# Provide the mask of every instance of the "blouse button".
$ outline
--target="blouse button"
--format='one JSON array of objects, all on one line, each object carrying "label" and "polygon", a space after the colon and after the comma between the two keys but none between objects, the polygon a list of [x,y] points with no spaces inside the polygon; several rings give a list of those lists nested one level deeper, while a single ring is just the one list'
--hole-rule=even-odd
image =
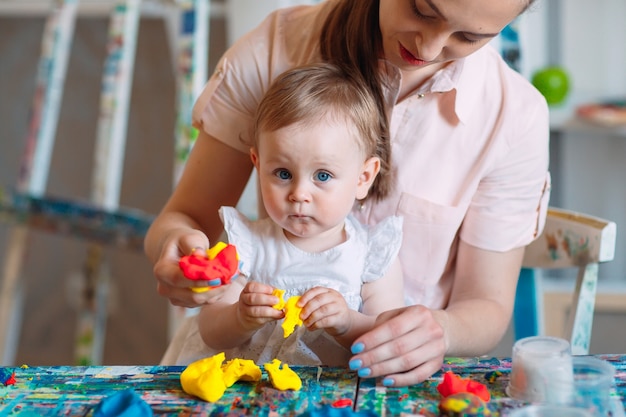
[{"label": "blouse button", "polygon": [[425,94],[424,93],[420,93],[417,95],[418,99],[421,99],[425,97]]}]

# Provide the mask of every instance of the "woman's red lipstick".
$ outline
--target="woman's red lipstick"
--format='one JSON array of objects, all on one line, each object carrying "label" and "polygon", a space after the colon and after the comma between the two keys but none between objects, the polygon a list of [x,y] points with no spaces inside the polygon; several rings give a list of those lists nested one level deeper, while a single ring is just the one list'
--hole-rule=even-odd
[{"label": "woman's red lipstick", "polygon": [[399,43],[400,54],[403,60],[409,64],[415,66],[419,66],[427,64],[427,61],[422,60],[417,58],[410,52]]}]

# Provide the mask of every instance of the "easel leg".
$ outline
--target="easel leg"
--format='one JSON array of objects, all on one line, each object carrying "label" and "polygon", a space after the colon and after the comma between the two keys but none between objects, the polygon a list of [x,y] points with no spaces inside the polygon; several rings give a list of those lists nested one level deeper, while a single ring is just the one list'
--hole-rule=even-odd
[{"label": "easel leg", "polygon": [[101,365],[102,363],[108,308],[109,282],[110,282],[109,267],[104,255],[104,250],[102,246],[95,244],[91,244],[88,249],[83,272],[83,285],[78,316],[75,351],[75,362],[79,365]]},{"label": "easel leg", "polygon": [[22,268],[26,254],[29,238],[28,228],[24,226],[15,226],[10,231],[8,241],[10,245],[7,252],[0,291],[0,354],[1,364],[7,366],[14,365],[19,341],[23,309],[23,285]]}]

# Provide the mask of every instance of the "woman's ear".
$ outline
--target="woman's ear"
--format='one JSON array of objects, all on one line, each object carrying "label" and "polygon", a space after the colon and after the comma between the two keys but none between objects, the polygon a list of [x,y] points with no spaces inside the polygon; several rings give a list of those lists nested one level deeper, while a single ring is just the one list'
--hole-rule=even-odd
[{"label": "woman's ear", "polygon": [[374,181],[380,170],[380,159],[377,157],[371,157],[364,162],[363,168],[358,180],[357,189],[356,199],[360,200],[364,199],[367,195],[371,186]]}]

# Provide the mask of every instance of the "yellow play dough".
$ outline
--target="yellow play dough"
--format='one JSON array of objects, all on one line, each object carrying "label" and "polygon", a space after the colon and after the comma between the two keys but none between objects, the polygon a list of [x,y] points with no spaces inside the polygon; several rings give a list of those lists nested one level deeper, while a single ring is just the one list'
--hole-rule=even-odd
[{"label": "yellow play dough", "polygon": [[209,402],[214,402],[220,399],[224,393],[227,387],[224,381],[224,374],[222,368],[222,364],[225,359],[225,354],[222,352],[211,357],[204,358],[189,364],[181,374],[180,379],[183,390],[187,393],[198,397]]},{"label": "yellow play dough", "polygon": [[275,288],[271,294],[279,298],[279,302],[271,307],[278,310],[283,310],[285,306],[285,302],[283,296],[284,296],[285,290]]},{"label": "yellow play dough", "polygon": [[181,384],[184,391],[189,394],[194,395],[206,401],[214,402],[220,399],[223,395],[226,389],[239,380],[250,381],[259,381],[263,377],[260,368],[251,360],[241,359],[235,358],[223,364],[226,355],[222,352],[211,357],[205,358],[192,363],[181,373],[180,378]]},{"label": "yellow play dough", "polygon": [[262,376],[261,369],[252,360],[235,358],[225,363],[222,367],[223,375],[224,375],[223,379],[227,387],[231,386],[236,382],[240,380],[253,382],[261,380]]},{"label": "yellow play dough", "polygon": [[279,302],[271,307],[275,309],[280,310],[284,310],[285,314],[285,317],[281,326],[284,332],[284,338],[286,338],[294,332],[296,326],[304,324],[303,323],[299,316],[302,309],[296,305],[301,296],[292,296],[285,303],[284,298],[285,290],[275,288],[271,294],[279,298]]},{"label": "yellow play dough", "polygon": [[299,318],[302,309],[296,305],[297,302],[300,298],[300,296],[291,296],[287,301],[284,308],[285,312],[285,317],[282,326],[284,333],[284,337],[286,338],[294,332],[296,326],[304,324],[300,317]]},{"label": "yellow play dough", "polygon": [[280,390],[301,390],[302,382],[299,377],[287,364],[283,364],[280,369],[281,361],[277,359],[275,359],[270,362],[265,364],[264,367],[268,374],[273,387]]},{"label": "yellow play dough", "polygon": [[[224,363],[225,354],[221,352],[213,356],[198,360],[188,365],[180,376],[181,386],[186,393],[200,398],[209,402],[216,402],[222,397],[228,387],[240,380],[244,381],[257,382],[262,379],[261,369],[251,360],[235,358]],[[278,390],[301,390],[302,383],[298,375],[286,364],[281,365],[280,360],[274,359],[273,361],[264,365],[272,385]]]}]

